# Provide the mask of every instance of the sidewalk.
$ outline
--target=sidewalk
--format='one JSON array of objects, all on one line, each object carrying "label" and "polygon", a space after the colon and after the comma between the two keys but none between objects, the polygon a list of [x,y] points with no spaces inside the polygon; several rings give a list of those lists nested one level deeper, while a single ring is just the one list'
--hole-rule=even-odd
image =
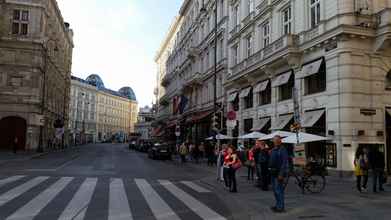
[{"label": "sidewalk", "polygon": [[[232,219],[336,219],[346,220],[351,219],[388,219],[391,215],[390,205],[391,203],[391,187],[389,183],[385,185],[386,192],[378,193],[373,193],[369,191],[365,193],[358,193],[355,187],[355,178],[341,178],[333,176],[326,177],[326,188],[321,194],[313,194],[307,193],[303,195],[297,185],[291,179],[286,191],[286,208],[287,212],[282,214],[276,214],[271,211],[269,207],[274,205],[274,197],[271,191],[264,192],[254,186],[251,182],[247,181],[247,168],[243,167],[237,172],[238,189],[239,193],[235,194],[231,194],[225,190],[221,183],[218,182],[215,175],[216,167],[208,167],[204,164],[191,164],[194,168],[208,171],[209,175],[198,181],[218,194],[222,201],[228,201],[224,204],[231,210],[239,210],[232,213]],[[370,176],[369,181],[368,189],[372,189],[372,180]]]}]

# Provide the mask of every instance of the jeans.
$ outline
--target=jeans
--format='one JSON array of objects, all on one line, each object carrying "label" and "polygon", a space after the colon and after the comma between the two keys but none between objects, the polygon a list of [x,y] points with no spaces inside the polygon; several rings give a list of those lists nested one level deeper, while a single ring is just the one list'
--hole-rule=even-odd
[{"label": "jeans", "polygon": [[261,186],[262,190],[268,190],[268,187],[270,182],[270,178],[268,164],[266,163],[262,163],[261,165],[260,163],[261,175]]},{"label": "jeans", "polygon": [[383,188],[383,184],[382,179],[384,174],[384,170],[382,169],[374,169],[373,172],[373,191],[376,192],[377,190],[377,183],[379,183],[379,189],[380,191],[384,190]]},{"label": "jeans", "polygon": [[271,180],[272,182],[272,186],[276,202],[275,208],[282,210],[285,208],[284,201],[284,188],[283,183],[278,180],[277,176],[272,176]]},{"label": "jeans", "polygon": [[254,173],[255,167],[253,166],[248,166],[248,175],[247,179],[250,180],[254,180]]},{"label": "jeans", "polygon": [[257,181],[256,186],[259,187],[261,186],[261,167],[260,163],[256,163],[255,167],[255,171],[257,179]]},{"label": "jeans", "polygon": [[[357,188],[360,192],[361,191],[363,187],[365,189],[367,188],[368,176],[369,175],[361,175],[363,176],[359,176],[355,177],[357,178],[356,180]],[[362,182],[362,186],[361,184]]]},{"label": "jeans", "polygon": [[227,167],[223,167],[223,176],[224,182],[226,187],[230,187],[229,182],[230,184],[229,180],[230,182],[229,175],[229,169],[231,169]]},{"label": "jeans", "polygon": [[237,191],[236,176],[236,170],[233,168],[228,168],[228,175],[229,181],[228,186],[231,192],[235,192]]}]

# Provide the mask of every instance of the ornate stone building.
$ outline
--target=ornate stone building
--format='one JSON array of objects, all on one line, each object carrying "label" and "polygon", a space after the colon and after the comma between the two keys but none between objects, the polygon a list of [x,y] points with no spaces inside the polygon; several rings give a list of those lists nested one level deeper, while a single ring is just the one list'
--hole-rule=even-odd
[{"label": "ornate stone building", "polygon": [[[57,138],[58,144],[68,145],[66,138],[64,141],[63,129],[57,130],[57,136],[54,122],[58,121],[56,127],[60,127],[68,121],[68,109],[73,46],[73,33],[68,23],[65,23],[55,0],[38,0],[34,1],[26,0],[0,0],[0,148],[4,149],[12,147],[12,143],[17,137],[19,149],[28,150],[36,149],[40,146],[46,148],[50,140]],[[67,130],[64,135],[67,136]]]},{"label": "ornate stone building", "polygon": [[137,123],[135,125],[135,133],[139,135],[139,140],[148,141],[150,141],[152,138],[152,123],[154,120],[154,114],[153,109],[148,106],[144,106],[146,107],[140,108],[138,115]]},{"label": "ornate stone building", "polygon": [[71,138],[74,144],[91,143],[115,140],[120,142],[127,141],[130,134],[135,132],[134,126],[137,121],[138,107],[136,97],[133,91],[130,87],[122,87],[119,91],[115,91],[105,88],[103,81],[98,75],[92,74],[84,80],[76,77],[72,77],[72,84],[71,95],[69,128],[71,132]]},{"label": "ornate stone building", "polygon": [[[219,25],[226,24],[221,35],[226,43],[221,49],[227,57],[227,68],[223,68],[221,76],[223,85],[218,99],[224,100],[225,111],[237,111],[237,128],[226,130],[229,135],[238,136],[255,130],[268,133],[274,130],[290,130],[295,110],[294,99],[299,104],[296,112],[300,117],[302,131],[326,136],[331,139],[326,143],[306,145],[307,156],[317,157],[326,160],[331,169],[350,172],[353,168],[353,159],[356,151],[363,147],[378,148],[386,153],[389,171],[391,167],[391,49],[390,45],[391,33],[391,0],[385,0],[222,0],[212,1],[184,1],[177,23],[173,47],[169,51],[169,59],[160,61],[166,63],[164,75],[159,82],[165,86],[167,97],[159,96],[161,102],[169,102],[174,94],[185,94],[190,100],[199,96],[196,109],[204,109],[210,102],[203,94],[212,85],[208,84],[208,69],[211,63],[208,57],[208,49],[202,45],[210,45],[212,34],[208,35],[211,25],[207,22],[208,16],[199,16],[199,5],[204,2],[209,12],[212,4],[218,2],[226,13],[220,19]],[[192,112],[190,106],[185,112]]]},{"label": "ornate stone building", "polygon": [[[165,137],[170,140],[175,140],[174,130],[179,128],[181,131],[181,139],[187,139],[197,144],[204,138],[211,134],[211,122],[213,106],[214,92],[214,50],[215,40],[217,40],[217,100],[219,104],[223,103],[224,94],[222,84],[223,76],[227,74],[227,62],[226,51],[228,19],[228,1],[218,1],[185,0],[159,51],[156,60],[159,69],[157,90],[159,107],[158,108],[157,119],[160,124],[158,129],[165,129]],[[217,2],[217,36],[214,35],[215,25],[214,14],[215,2]]]}]

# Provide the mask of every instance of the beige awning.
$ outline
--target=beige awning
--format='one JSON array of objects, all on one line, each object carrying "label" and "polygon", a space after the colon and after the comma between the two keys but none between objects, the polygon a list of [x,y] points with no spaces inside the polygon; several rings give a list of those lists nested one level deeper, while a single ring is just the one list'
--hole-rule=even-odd
[{"label": "beige awning", "polygon": [[287,115],[279,116],[274,122],[270,130],[281,130],[285,127],[286,127],[289,122],[293,119],[293,114],[291,114]]},{"label": "beige awning", "polygon": [[325,110],[318,110],[316,111],[312,111],[306,112],[303,114],[302,123],[302,127],[304,127],[305,128],[314,126],[315,123],[322,117],[325,112]]},{"label": "beige awning", "polygon": [[249,87],[245,89],[243,89],[240,93],[239,98],[246,98],[249,94],[252,88],[253,87]]},{"label": "beige awning", "polygon": [[267,81],[260,82],[259,85],[258,83],[254,89],[254,92],[257,93],[265,91],[270,82],[270,80],[265,80]]},{"label": "beige awning", "polygon": [[386,110],[391,117],[391,109],[386,109]]},{"label": "beige awning", "polygon": [[263,129],[271,119],[272,118],[266,117],[268,118],[261,118],[258,122],[256,126],[252,129],[250,130],[253,131],[259,131]]},{"label": "beige awning", "polygon": [[288,71],[288,72],[278,75],[277,77],[272,80],[272,87],[278,87],[283,85],[289,82],[289,80],[292,74],[292,71]]},{"label": "beige awning", "polygon": [[230,102],[234,102],[238,95],[238,92],[233,92],[235,93],[231,93],[228,97],[227,101]]},{"label": "beige awning", "polygon": [[323,62],[324,62],[323,59],[321,59],[314,62],[307,64],[303,66],[300,74],[300,78],[304,78],[312,75],[318,73]]}]

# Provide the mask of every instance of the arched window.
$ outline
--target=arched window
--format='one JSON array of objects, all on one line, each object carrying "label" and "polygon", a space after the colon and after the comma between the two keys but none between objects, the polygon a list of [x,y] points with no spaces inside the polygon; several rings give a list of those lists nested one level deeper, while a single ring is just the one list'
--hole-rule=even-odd
[{"label": "arched window", "polygon": [[387,73],[385,81],[385,89],[387,90],[391,90],[391,70]]}]

